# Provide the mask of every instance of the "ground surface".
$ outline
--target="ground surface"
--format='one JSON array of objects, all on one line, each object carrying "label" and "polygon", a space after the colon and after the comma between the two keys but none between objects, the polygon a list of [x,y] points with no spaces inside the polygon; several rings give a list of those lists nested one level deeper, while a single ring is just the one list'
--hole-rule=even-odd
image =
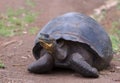
[{"label": "ground surface", "polygon": [[[98,79],[94,79],[84,78],[72,71],[64,70],[57,70],[53,71],[49,74],[44,74],[40,75],[32,74],[27,71],[27,67],[34,59],[31,51],[32,49],[35,36],[36,35],[24,34],[23,35],[11,37],[9,38],[0,37],[0,58],[3,62],[4,63],[6,68],[4,69],[0,69],[0,83],[119,83],[120,81],[120,69],[119,71],[120,62],[116,60],[113,60],[112,63],[112,68],[110,68],[101,72],[100,71],[100,76]],[[81,12],[86,14],[90,14],[94,11],[92,10],[104,4],[103,0],[76,0],[78,1],[72,0],[33,0],[38,3],[36,5],[33,9],[32,7],[31,10],[40,11],[41,11],[40,16],[38,16],[37,20],[31,25],[35,25],[41,27],[47,22],[51,19],[57,16],[66,12],[73,11]],[[11,6],[12,7],[16,9],[20,7],[25,6],[24,4],[24,0],[0,0],[0,12],[5,12],[7,7]],[[107,12],[114,12],[114,7],[113,9]],[[116,58],[120,58],[117,54]],[[110,17],[113,16],[109,13]],[[105,23],[102,23],[106,26],[108,26],[104,24]],[[116,66],[117,68],[117,69],[115,68]]]}]

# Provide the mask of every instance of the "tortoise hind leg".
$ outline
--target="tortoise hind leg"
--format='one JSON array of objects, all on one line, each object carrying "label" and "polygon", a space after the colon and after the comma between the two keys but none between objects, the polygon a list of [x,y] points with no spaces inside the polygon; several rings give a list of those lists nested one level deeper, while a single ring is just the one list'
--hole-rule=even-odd
[{"label": "tortoise hind leg", "polygon": [[73,53],[70,60],[71,69],[72,69],[81,74],[82,76],[87,77],[91,77],[95,78],[99,77],[97,69],[92,67],[93,66],[89,65],[79,53]]},{"label": "tortoise hind leg", "polygon": [[53,67],[54,61],[52,57],[52,56],[47,53],[46,52],[43,56],[36,61],[29,65],[28,67],[28,71],[32,72],[33,73],[44,73],[50,71]]}]

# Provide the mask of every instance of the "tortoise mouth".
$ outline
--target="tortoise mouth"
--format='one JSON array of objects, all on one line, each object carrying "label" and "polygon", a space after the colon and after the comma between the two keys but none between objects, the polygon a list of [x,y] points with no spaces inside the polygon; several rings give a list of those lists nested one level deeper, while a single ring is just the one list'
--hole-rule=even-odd
[{"label": "tortoise mouth", "polygon": [[39,41],[41,46],[49,52],[52,53],[53,51],[54,43],[54,39],[53,39],[47,34],[40,34]]},{"label": "tortoise mouth", "polygon": [[45,49],[50,53],[54,52],[53,51],[53,43],[43,40],[39,40],[41,46]]},{"label": "tortoise mouth", "polygon": [[45,48],[51,48],[53,46],[52,42],[51,42],[44,40],[40,39],[39,41],[41,46]]}]

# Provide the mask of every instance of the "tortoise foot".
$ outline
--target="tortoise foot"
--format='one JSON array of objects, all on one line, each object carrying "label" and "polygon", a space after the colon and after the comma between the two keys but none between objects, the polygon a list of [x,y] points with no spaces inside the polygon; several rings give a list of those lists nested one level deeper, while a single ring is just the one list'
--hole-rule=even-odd
[{"label": "tortoise foot", "polygon": [[29,65],[28,67],[28,71],[34,73],[44,73],[50,71],[53,67],[53,60],[52,56],[47,53],[44,55],[36,61]]},{"label": "tortoise foot", "polygon": [[99,77],[97,69],[92,67],[93,66],[89,65],[79,53],[75,53],[73,54],[72,55],[72,56],[70,60],[71,68],[72,69],[79,73],[83,76],[86,77],[90,77],[95,78]]}]

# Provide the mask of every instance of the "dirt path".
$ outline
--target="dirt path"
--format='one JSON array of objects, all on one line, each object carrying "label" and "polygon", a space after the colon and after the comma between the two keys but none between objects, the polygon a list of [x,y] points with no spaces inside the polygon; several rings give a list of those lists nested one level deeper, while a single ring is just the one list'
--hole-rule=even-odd
[{"label": "dirt path", "polygon": [[[32,35],[26,34],[25,35],[12,37],[13,38],[4,38],[0,37],[0,58],[4,63],[6,67],[5,69],[0,69],[0,83],[115,83],[119,82],[120,75],[118,73],[119,71],[109,70],[101,72],[100,78],[96,79],[92,79],[84,78],[80,76],[76,73],[72,71],[64,70],[57,70],[53,71],[49,74],[45,74],[39,75],[32,74],[27,71],[27,67],[34,59],[31,52],[32,49],[35,36],[36,35]],[[31,10],[38,11],[40,11],[40,15],[37,19],[35,23],[32,25],[35,25],[41,27],[47,22],[51,19],[57,16],[67,12],[73,11],[80,12],[88,14],[92,13],[94,8],[96,8],[103,4],[104,3],[103,1],[105,0],[76,0],[78,1],[72,0],[32,0],[36,2],[36,4],[35,8],[31,8]],[[24,1],[25,0],[0,0],[2,5],[0,5],[0,12],[5,12],[6,8],[9,6],[10,6],[16,9],[23,6],[26,7]],[[119,65],[118,61],[117,63],[116,61],[115,63]],[[11,42],[14,41],[13,43],[8,43]],[[9,44],[6,44],[7,43]]]},{"label": "dirt path", "polygon": [[52,1],[46,0],[40,0],[42,1],[36,0],[37,4],[37,6],[35,8],[36,11],[41,11],[40,15],[37,19],[37,26],[42,26],[46,24],[47,22],[55,17],[63,14],[69,12],[78,12],[85,13],[87,14],[92,13],[94,8],[98,7],[104,3],[103,0],[96,0],[98,1],[94,0],[82,0],[84,1],[80,0],[75,1],[73,0],[66,0],[68,1],[64,0],[50,0]]}]

